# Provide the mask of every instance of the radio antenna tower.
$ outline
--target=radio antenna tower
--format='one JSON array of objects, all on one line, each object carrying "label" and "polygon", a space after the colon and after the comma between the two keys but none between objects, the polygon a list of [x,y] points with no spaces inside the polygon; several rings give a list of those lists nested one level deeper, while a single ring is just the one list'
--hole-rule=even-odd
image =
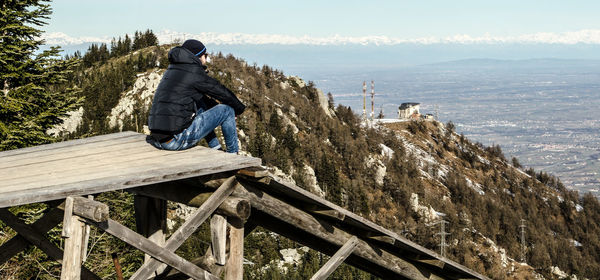
[{"label": "radio antenna tower", "polygon": [[446,242],[446,236],[450,235],[450,233],[446,232],[445,229],[445,225],[450,223],[444,219],[442,219],[438,221],[427,225],[429,226],[433,226],[439,224],[440,224],[440,232],[435,234],[440,236],[440,254],[442,257],[446,257],[446,247],[448,246]]},{"label": "radio antenna tower", "polygon": [[439,107],[436,103],[434,106],[435,114],[435,120],[438,120],[439,122]]},{"label": "radio antenna tower", "polygon": [[525,224],[526,220],[525,219],[521,219],[521,225],[519,226],[521,230],[521,262],[526,262],[526,249],[525,230],[526,226]]},{"label": "radio antenna tower", "polygon": [[371,121],[375,120],[374,119],[374,94],[375,96],[374,87],[374,82],[372,79],[371,84],[371,116]]},{"label": "radio antenna tower", "polygon": [[366,89],[367,89],[366,85],[366,81],[363,81],[363,119],[365,120],[367,119],[366,108]]}]

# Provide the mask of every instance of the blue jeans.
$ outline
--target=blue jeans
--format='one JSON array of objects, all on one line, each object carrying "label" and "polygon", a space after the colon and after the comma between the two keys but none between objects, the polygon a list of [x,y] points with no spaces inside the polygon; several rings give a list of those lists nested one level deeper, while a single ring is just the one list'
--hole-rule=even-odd
[{"label": "blue jeans", "polygon": [[235,115],[233,108],[224,104],[219,104],[208,110],[199,109],[191,125],[180,133],[173,136],[172,140],[165,143],[153,143],[155,147],[167,150],[183,150],[193,147],[203,138],[205,138],[210,148],[217,149],[222,148],[214,131],[215,128],[220,125],[225,139],[226,149],[227,153],[237,153],[239,149],[238,144]]}]

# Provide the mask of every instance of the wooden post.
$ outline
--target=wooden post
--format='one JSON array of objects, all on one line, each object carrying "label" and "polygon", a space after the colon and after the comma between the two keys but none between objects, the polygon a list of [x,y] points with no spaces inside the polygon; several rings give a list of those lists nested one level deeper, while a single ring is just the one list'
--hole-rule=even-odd
[{"label": "wooden post", "polygon": [[[82,261],[84,264],[87,259],[88,255],[87,247],[88,249],[89,239],[91,229],[89,224],[86,224],[85,226],[83,240],[84,243],[82,247]],[[92,195],[88,195],[87,198],[91,201],[93,201],[94,200],[94,196]]]},{"label": "wooden post", "polygon": [[230,244],[229,257],[227,261],[225,268],[225,280],[243,280],[243,257],[244,235],[244,225],[242,220],[236,219],[230,219],[229,224],[229,236]]},{"label": "wooden post", "polygon": [[[165,239],[167,207],[166,201],[162,199],[136,195],[134,198],[134,207],[136,222],[136,226],[137,232],[146,237],[160,246],[165,246]],[[155,271],[152,276],[159,276],[167,267],[165,264],[161,264]],[[153,258],[149,255],[145,253],[144,262],[148,262]]]},{"label": "wooden post", "polygon": [[61,280],[81,279],[82,254],[83,237],[85,225],[77,216],[72,214],[73,206],[73,198],[67,196],[65,206],[65,214],[63,224],[63,237],[66,238],[65,243],[61,275]]},{"label": "wooden post", "polygon": [[225,265],[226,261],[226,251],[227,223],[227,219],[223,216],[218,214],[214,214],[211,219],[210,223],[211,229],[211,237],[212,245],[211,243],[212,253],[216,264],[221,265]]},{"label": "wooden post", "polygon": [[358,244],[358,238],[355,236],[353,236],[341,247],[319,271],[310,279],[313,280],[323,280],[330,276],[335,270],[354,250]]}]

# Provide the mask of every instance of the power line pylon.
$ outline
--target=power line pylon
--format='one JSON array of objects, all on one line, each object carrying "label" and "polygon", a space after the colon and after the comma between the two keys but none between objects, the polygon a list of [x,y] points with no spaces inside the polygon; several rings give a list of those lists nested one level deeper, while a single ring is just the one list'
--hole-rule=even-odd
[{"label": "power line pylon", "polygon": [[519,226],[521,230],[521,262],[526,262],[526,246],[525,233],[525,229],[527,226],[525,224],[526,220],[525,219],[521,219],[521,225]]},{"label": "power line pylon", "polygon": [[440,224],[440,232],[435,234],[440,236],[440,254],[442,257],[446,257],[446,247],[448,246],[446,242],[446,236],[450,235],[450,233],[446,232],[445,229],[445,225],[450,223],[449,222],[443,219],[442,219],[438,221],[427,225],[429,226],[433,226],[439,224]]}]

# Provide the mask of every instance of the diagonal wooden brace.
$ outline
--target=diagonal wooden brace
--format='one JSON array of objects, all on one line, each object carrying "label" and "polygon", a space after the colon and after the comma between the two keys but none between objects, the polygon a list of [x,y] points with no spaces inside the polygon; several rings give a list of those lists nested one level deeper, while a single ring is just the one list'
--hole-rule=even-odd
[{"label": "diagonal wooden brace", "polygon": [[218,280],[219,278],[200,268],[172,252],[158,245],[132,230],[124,226],[113,220],[110,219],[106,222],[100,223],[89,220],[87,222],[91,223],[119,239],[153,257],[153,259],[157,259],[159,264],[162,262],[184,273],[190,277],[201,280],[205,279],[212,280]]},{"label": "diagonal wooden brace", "polygon": [[[166,243],[164,249],[169,252],[173,252],[183,244],[183,242],[193,234],[197,229],[219,206],[233,191],[237,183],[234,176],[227,179],[191,216],[191,217],[186,220],[184,224],[173,233]],[[145,280],[161,265],[160,261],[155,258],[152,258],[141,267],[130,279]]]},{"label": "diagonal wooden brace", "polygon": [[[0,248],[0,264],[2,264],[9,260],[15,255],[24,250],[31,244],[22,234],[18,234],[12,238],[4,243]],[[32,224],[30,226],[33,231],[44,233],[50,230],[58,225],[62,220],[63,212],[62,210],[54,208],[40,218]]]},{"label": "diagonal wooden brace", "polygon": [[[63,251],[58,248],[47,239],[42,233],[32,226],[24,223],[11,213],[5,208],[0,209],[0,218],[10,227],[16,231],[29,242],[40,249],[51,258],[62,263],[63,257]],[[99,277],[84,267],[82,267],[82,275],[84,279],[100,279]]]},{"label": "diagonal wooden brace", "polygon": [[321,269],[314,274],[311,280],[324,280],[332,274],[335,270],[354,250],[358,244],[358,238],[355,236],[353,236],[337,251]]}]

